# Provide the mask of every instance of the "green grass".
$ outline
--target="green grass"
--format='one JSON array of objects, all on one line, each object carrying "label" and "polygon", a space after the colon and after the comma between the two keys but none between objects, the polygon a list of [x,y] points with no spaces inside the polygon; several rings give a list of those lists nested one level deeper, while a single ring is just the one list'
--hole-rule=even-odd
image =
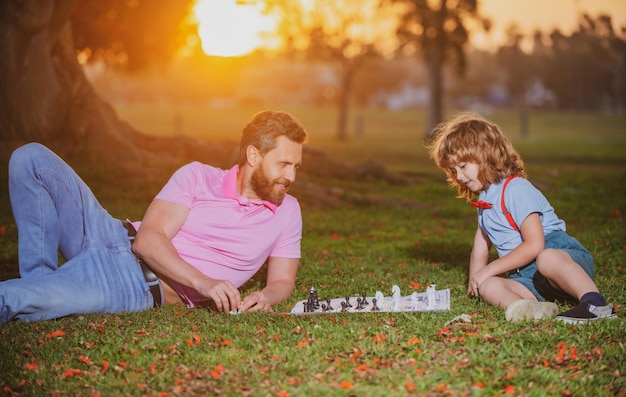
[{"label": "green grass", "polygon": [[[496,113],[492,118],[506,130],[525,158],[530,178],[544,193],[568,225],[568,231],[589,248],[596,259],[596,283],[609,300],[619,306],[620,318],[579,327],[550,321],[507,323],[501,310],[465,296],[468,258],[475,226],[475,212],[446,185],[442,173],[434,168],[421,145],[421,113],[361,112],[366,121],[365,136],[339,143],[334,140],[334,114],[333,110],[292,109],[311,133],[310,145],[354,164],[374,158],[407,179],[405,185],[391,185],[378,181],[316,181],[352,194],[350,201],[325,208],[303,201],[304,232],[302,265],[294,295],[271,314],[230,315],[171,307],[124,315],[90,315],[36,323],[14,322],[0,326],[0,392],[4,395],[100,395],[173,396],[177,395],[364,396],[395,395],[514,396],[622,396],[626,387],[626,320],[621,312],[626,298],[626,118],[580,114],[532,113],[529,138],[518,136],[516,113]],[[314,286],[323,298],[380,291],[388,295],[393,284],[399,285],[406,296],[415,286],[421,292],[430,282],[451,290],[451,311],[439,313],[384,313],[293,316],[283,315]],[[112,173],[86,169],[79,169],[109,212],[118,217],[139,218],[170,170],[148,181],[120,180]],[[205,139],[237,139],[243,122],[254,110],[223,111],[197,110],[198,127],[185,133],[202,133]],[[11,219],[6,192],[0,194],[0,228],[0,278],[16,274],[16,231]],[[120,112],[135,125],[147,120],[135,107]],[[472,323],[445,324],[463,312],[472,316]],[[262,272],[245,287],[248,292],[261,287],[264,281]],[[368,205],[357,197],[369,197]],[[6,180],[5,165],[0,178]]]}]

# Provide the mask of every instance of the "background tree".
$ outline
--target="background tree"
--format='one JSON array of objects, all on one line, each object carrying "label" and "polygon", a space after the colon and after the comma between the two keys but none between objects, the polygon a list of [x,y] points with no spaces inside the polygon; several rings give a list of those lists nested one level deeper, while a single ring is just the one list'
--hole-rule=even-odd
[{"label": "background tree", "polygon": [[[77,24],[78,49],[93,54],[94,59],[114,60],[131,68],[139,68],[158,61],[163,62],[173,55],[167,36],[179,26],[188,2],[115,0],[103,2],[87,0],[83,3],[76,0],[21,1],[11,0],[0,2],[0,45],[3,55],[0,61],[0,148],[2,157],[6,158],[15,147],[27,141],[38,141],[46,144],[61,154],[77,154],[94,161],[106,161],[112,159],[121,163],[127,160],[137,160],[151,153],[167,150],[175,155],[197,150],[198,146],[179,138],[175,140],[149,138],[120,120],[112,108],[98,97],[87,79],[77,59],[70,20]],[[138,17],[141,23],[131,22],[137,15],[147,13],[149,18]]]},{"label": "background tree", "polygon": [[120,70],[133,72],[142,71],[152,67],[162,67],[168,64],[172,57],[185,43],[188,36],[196,35],[197,26],[189,17],[194,1],[190,0],[179,1],[161,0],[130,0],[79,0],[71,15],[71,23],[75,49],[81,54],[80,58],[87,62],[104,61],[110,66],[121,66]]},{"label": "background tree", "polygon": [[531,67],[531,56],[522,50],[521,46],[524,36],[516,25],[510,25],[506,31],[506,42],[496,51],[496,61],[499,68],[504,76],[503,79],[508,92],[514,99],[516,104],[520,106],[525,106],[525,95],[529,86],[533,79],[538,77],[538,70]]},{"label": "background tree", "polygon": [[584,14],[580,16],[578,28],[568,36],[557,29],[548,34],[537,31],[533,35],[532,47],[526,50],[522,49],[523,34],[514,26],[507,30],[507,42],[496,51],[496,61],[508,92],[523,106],[532,84],[541,84],[554,96],[558,108],[597,111],[623,111],[626,101],[626,31],[614,29],[610,16],[601,15],[596,18]]},{"label": "background tree", "polygon": [[266,4],[267,12],[279,15],[279,34],[285,42],[285,50],[290,56],[301,57],[313,62],[327,62],[336,65],[338,78],[337,102],[338,106],[337,138],[344,141],[347,137],[347,129],[353,84],[358,73],[373,60],[379,59],[392,48],[392,25],[395,21],[388,11],[378,9],[376,0],[351,0],[347,1],[325,0],[317,0],[306,2],[287,0],[268,0]]},{"label": "background tree", "polygon": [[621,35],[616,32],[609,16],[602,15],[595,19],[584,13],[580,19],[578,29],[569,36],[563,34],[558,30],[550,34],[551,50],[546,59],[542,60],[547,71],[543,82],[557,94],[560,106],[565,108],[594,110],[623,109],[625,102],[626,80],[626,36],[622,30]]},{"label": "background tree", "polygon": [[430,95],[427,122],[427,134],[429,134],[438,123],[442,121],[443,111],[443,80],[444,66],[450,61],[458,73],[463,73],[466,65],[465,47],[469,40],[469,31],[466,26],[468,18],[479,21],[485,29],[489,30],[490,26],[489,20],[479,17],[477,0],[440,0],[436,2],[425,0],[381,0],[383,4],[395,3],[402,5],[402,14],[397,34],[401,41],[402,50],[421,55],[427,65],[428,75],[428,87]]}]

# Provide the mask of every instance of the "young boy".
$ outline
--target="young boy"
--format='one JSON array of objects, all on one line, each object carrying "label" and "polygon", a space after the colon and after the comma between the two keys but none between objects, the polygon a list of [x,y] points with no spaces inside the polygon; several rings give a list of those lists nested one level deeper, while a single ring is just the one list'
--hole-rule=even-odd
[{"label": "young boy", "polygon": [[[506,320],[513,321],[552,317],[570,323],[581,323],[616,317],[613,307],[599,291],[594,282],[593,258],[588,250],[566,233],[565,222],[558,217],[544,195],[526,179],[523,161],[499,127],[478,115],[466,113],[438,126],[428,147],[429,152],[436,164],[446,172],[449,181],[468,202],[476,195],[480,201],[471,203],[478,208],[478,224],[470,259],[467,295],[484,298],[489,303],[506,309]],[[577,303],[574,308],[559,315],[555,300]],[[496,248],[499,258],[488,263],[489,252],[492,246]]]}]

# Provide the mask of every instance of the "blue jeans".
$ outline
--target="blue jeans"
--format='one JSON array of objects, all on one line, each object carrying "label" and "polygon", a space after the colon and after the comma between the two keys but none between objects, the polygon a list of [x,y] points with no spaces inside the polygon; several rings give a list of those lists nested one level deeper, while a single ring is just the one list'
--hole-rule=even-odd
[{"label": "blue jeans", "polygon": [[[574,238],[570,236],[564,231],[554,231],[545,236],[545,248],[552,248],[559,249],[567,253],[588,275],[593,281],[595,277],[593,256],[583,245]],[[533,279],[537,270],[536,260],[516,272],[515,271],[508,275],[508,278],[519,282],[532,292],[535,297],[540,301],[545,301],[546,297],[542,296],[538,290]],[[567,293],[561,292],[561,294],[556,293],[564,297],[568,297]],[[575,299],[573,296],[569,298]]]},{"label": "blue jeans", "polygon": [[[12,208],[18,232],[18,249],[20,278],[0,282],[0,323],[15,319],[30,321],[51,319],[74,314],[134,312],[145,310],[153,306],[153,299],[139,265],[132,252],[127,232],[120,220],[113,218],[99,203],[89,188],[67,164],[55,154],[40,144],[32,143],[18,148],[13,154],[9,163],[9,190]],[[59,252],[66,262],[59,267],[58,261]]]}]

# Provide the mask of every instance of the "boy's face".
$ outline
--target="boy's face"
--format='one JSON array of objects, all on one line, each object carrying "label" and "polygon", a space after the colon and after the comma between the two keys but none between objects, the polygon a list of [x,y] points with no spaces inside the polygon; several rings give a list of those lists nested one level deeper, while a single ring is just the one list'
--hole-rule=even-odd
[{"label": "boy's face", "polygon": [[453,162],[453,169],[456,176],[456,180],[461,184],[465,186],[473,192],[479,192],[484,190],[484,186],[482,182],[478,179],[479,172],[479,168],[478,164],[472,162],[462,161],[460,162]]}]

